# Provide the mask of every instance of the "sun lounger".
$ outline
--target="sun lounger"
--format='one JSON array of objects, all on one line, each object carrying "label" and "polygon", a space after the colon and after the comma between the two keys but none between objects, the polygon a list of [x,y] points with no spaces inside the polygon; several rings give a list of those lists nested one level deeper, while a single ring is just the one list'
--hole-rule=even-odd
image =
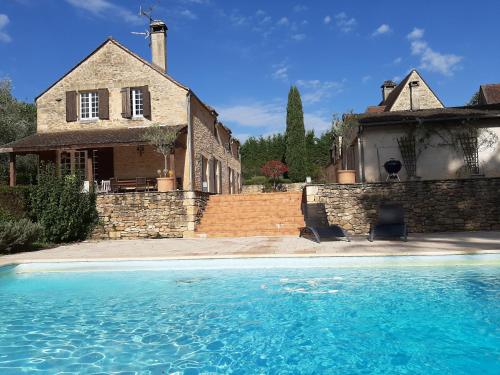
[{"label": "sun lounger", "polygon": [[407,227],[404,218],[404,210],[400,205],[394,204],[383,204],[379,206],[378,219],[376,224],[370,226],[370,230],[368,238],[370,242],[377,238],[400,238],[407,242]]},{"label": "sun lounger", "polygon": [[303,237],[319,243],[323,241],[344,239],[350,243],[350,238],[348,234],[341,226],[337,225],[330,225],[326,227],[317,227],[309,226],[301,228],[300,233],[300,237]]}]

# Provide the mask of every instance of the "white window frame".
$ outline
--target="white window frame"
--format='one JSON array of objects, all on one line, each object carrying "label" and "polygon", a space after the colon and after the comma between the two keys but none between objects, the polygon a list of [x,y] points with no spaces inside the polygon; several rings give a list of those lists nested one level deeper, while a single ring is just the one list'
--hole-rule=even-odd
[{"label": "white window frame", "polygon": [[[80,120],[85,121],[99,120],[99,96],[97,91],[93,91],[91,92],[82,92],[79,94],[80,100]],[[84,98],[88,98],[88,101],[84,101]],[[95,106],[93,105],[95,102]]]},{"label": "white window frame", "polygon": [[[85,180],[87,179],[87,150],[63,150],[58,154],[59,162],[59,171],[61,175],[72,175],[79,174],[82,179]],[[69,171],[67,167],[63,169],[64,165],[68,166],[68,162],[63,162],[62,157],[66,153],[69,158],[69,165]],[[79,155],[80,163],[78,163],[78,157]],[[81,163],[82,159],[84,163]]]},{"label": "white window frame", "polygon": [[131,91],[131,97],[132,117],[135,118],[143,118],[144,116],[144,98],[142,90],[137,88],[132,88]]}]

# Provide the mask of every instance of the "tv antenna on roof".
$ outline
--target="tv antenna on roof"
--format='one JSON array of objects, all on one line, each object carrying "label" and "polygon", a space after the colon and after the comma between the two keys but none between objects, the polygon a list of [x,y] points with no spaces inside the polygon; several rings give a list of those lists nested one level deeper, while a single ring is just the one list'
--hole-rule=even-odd
[{"label": "tv antenna on roof", "polygon": [[[154,21],[151,15],[153,10],[153,8],[152,6],[145,10],[144,10],[141,5],[139,11],[138,15],[141,16],[148,18],[150,24]],[[150,32],[147,28],[144,32],[131,32],[132,34],[137,35],[144,35],[146,40],[147,39],[150,37]]]},{"label": "tv antenna on roof", "polygon": [[150,23],[153,22],[153,18],[151,17],[153,9],[153,6],[150,7],[146,10],[143,9],[141,5],[139,11],[139,16],[143,16],[149,19]]}]

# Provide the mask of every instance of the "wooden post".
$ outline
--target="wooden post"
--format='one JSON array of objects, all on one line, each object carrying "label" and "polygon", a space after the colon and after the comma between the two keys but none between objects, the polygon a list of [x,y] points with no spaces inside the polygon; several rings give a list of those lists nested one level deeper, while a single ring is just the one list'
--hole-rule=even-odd
[{"label": "wooden post", "polygon": [[174,190],[177,188],[176,183],[177,182],[176,178],[175,161],[175,149],[174,152],[171,153],[169,158],[170,168],[169,168],[172,172],[174,180]]},{"label": "wooden post", "polygon": [[10,186],[12,187],[16,186],[16,156],[14,153],[10,153],[9,156],[9,168],[10,172],[9,179]]},{"label": "wooden post", "polygon": [[87,179],[89,182],[89,189],[93,190],[94,186],[94,182],[93,163],[92,150],[87,150],[87,158],[86,162],[87,166]]}]

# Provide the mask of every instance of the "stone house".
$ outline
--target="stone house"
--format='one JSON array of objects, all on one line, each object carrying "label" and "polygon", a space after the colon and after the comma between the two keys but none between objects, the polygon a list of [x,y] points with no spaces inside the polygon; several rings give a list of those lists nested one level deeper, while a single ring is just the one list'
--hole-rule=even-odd
[{"label": "stone house", "polygon": [[[413,70],[398,84],[392,81],[385,81],[382,86],[382,101],[377,105],[368,107],[365,113],[353,115],[358,122],[351,137],[345,141],[342,156],[336,143],[332,149],[332,164],[329,169],[344,167],[356,171],[356,182],[375,182],[386,181],[387,173],[384,168],[384,163],[392,158],[401,161],[403,166],[399,174],[400,180],[434,180],[464,178],[476,176],[493,177],[500,177],[500,101],[483,102],[476,106],[446,107],[417,70]],[[482,85],[480,92],[487,85]]]},{"label": "stone house", "polygon": [[163,169],[163,156],[144,140],[144,129],[154,124],[173,127],[179,132],[174,151],[169,159],[170,167],[176,178],[177,188],[186,191],[207,191],[213,193],[236,193],[240,191],[241,177],[241,167],[239,153],[240,142],[233,137],[230,130],[219,121],[217,111],[206,104],[189,88],[172,78],[167,72],[166,25],[161,20],[150,23],[150,33],[152,52],[152,62],[148,62],[112,38],[108,39],[36,98],[37,114],[37,130],[36,134],[0,147],[0,152],[10,153],[10,184],[15,186],[15,165],[16,155],[37,154],[40,160],[53,162],[61,173],[77,173],[90,182],[103,180],[147,178],[153,180],[157,175],[157,171]]}]

